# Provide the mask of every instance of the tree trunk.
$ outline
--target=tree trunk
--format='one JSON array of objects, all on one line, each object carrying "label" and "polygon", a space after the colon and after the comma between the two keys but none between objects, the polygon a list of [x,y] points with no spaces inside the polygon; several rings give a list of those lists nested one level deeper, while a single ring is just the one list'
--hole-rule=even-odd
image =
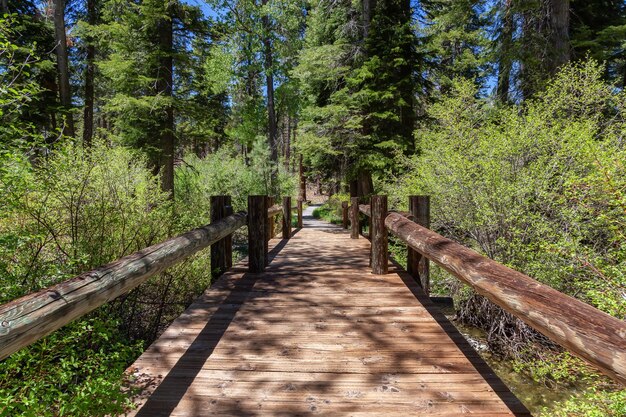
[{"label": "tree trunk", "polygon": [[[404,104],[400,105],[400,117],[402,129],[401,134],[405,143],[405,155],[413,155],[415,151],[415,145],[414,132],[416,120],[415,107],[415,86],[413,80],[413,75],[415,61],[412,42],[406,41],[401,44],[404,64],[399,66],[398,70],[400,83],[399,87],[402,100]],[[411,39],[411,33],[412,29],[411,25],[412,13],[410,0],[402,0],[402,7],[401,20],[399,23],[404,29],[403,34],[406,38]]]},{"label": "tree trunk", "polygon": [[498,72],[497,97],[500,102],[507,103],[509,99],[510,79],[512,67],[511,59],[513,40],[513,19],[512,0],[506,0],[504,3],[503,17],[502,22],[502,30],[499,41],[498,60]]},{"label": "tree trunk", "polygon": [[9,0],[1,0],[0,3],[1,9],[3,14],[9,14],[8,1]]},{"label": "tree trunk", "polygon": [[[274,89],[273,64],[273,54],[271,40],[270,38],[272,29],[270,19],[268,15],[262,16],[262,24],[264,33],[262,43],[263,43],[264,65],[266,80],[266,93],[268,117],[268,144],[270,148],[270,159],[275,165],[278,161],[278,156],[276,144],[277,138],[277,124],[275,108]],[[272,171],[272,179],[275,180],[276,173],[274,168]],[[269,0],[263,0],[261,5],[265,6]]]},{"label": "tree trunk", "polygon": [[63,135],[74,137],[74,130],[73,115],[71,114],[72,102],[69,72],[69,64],[66,33],[64,16],[65,8],[65,0],[54,0],[54,19],[56,47],[57,64],[59,76],[59,91],[60,101],[62,106],[66,112],[65,116],[65,122],[63,126]]},{"label": "tree trunk", "polygon": [[290,166],[291,150],[291,133],[292,121],[291,117],[288,113],[286,117],[287,121],[286,137],[285,146],[285,151],[284,155],[285,159],[284,165],[285,163],[285,170],[288,171]]},{"label": "tree trunk", "polygon": [[550,69],[553,74],[559,69],[557,68],[570,61],[570,44],[569,40],[570,4],[570,0],[549,0],[549,9],[550,35],[553,51],[553,56],[552,65]]},{"label": "tree trunk", "polygon": [[373,194],[374,190],[373,189],[373,183],[371,171],[367,170],[360,170],[358,176],[358,197],[367,197]]},{"label": "tree trunk", "polygon": [[301,201],[307,201],[306,190],[306,178],[304,174],[303,158],[302,154],[300,154],[299,161],[299,193],[298,200]]},{"label": "tree trunk", "polygon": [[[170,103],[164,110],[164,114],[160,115],[160,123],[159,140],[160,150],[159,167],[161,171],[161,184],[162,190],[168,192],[172,199],[174,195],[174,111],[173,107]],[[173,29],[172,18],[160,20],[157,25],[159,40],[159,47],[161,54],[156,82],[157,93],[170,98],[172,97],[173,75]],[[170,10],[165,11],[169,14]]]},{"label": "tree trunk", "polygon": [[350,196],[353,197],[359,197],[359,198],[371,196],[373,193],[373,182],[372,178],[371,171],[363,169],[360,169],[357,175],[357,178],[351,181],[350,182]]},{"label": "tree trunk", "polygon": [[[84,146],[88,147],[92,144],[94,121],[94,87],[95,65],[95,47],[93,38],[90,35],[86,40],[86,60],[85,83],[85,102],[83,116],[84,120],[83,137],[83,142]],[[96,24],[97,19],[96,10],[96,0],[87,0],[87,23],[92,26]]]},{"label": "tree trunk", "polygon": [[370,24],[373,16],[376,5],[376,0],[363,0],[362,4],[363,12],[363,38],[365,39],[368,37],[369,33]]}]

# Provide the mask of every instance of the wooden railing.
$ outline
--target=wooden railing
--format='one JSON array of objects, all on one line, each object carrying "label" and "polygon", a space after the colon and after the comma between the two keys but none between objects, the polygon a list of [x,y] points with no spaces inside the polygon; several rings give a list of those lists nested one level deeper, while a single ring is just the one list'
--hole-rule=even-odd
[{"label": "wooden railing", "polygon": [[[161,272],[211,245],[211,270],[220,273],[232,266],[232,234],[243,226],[248,226],[249,272],[263,272],[268,262],[269,218],[282,212],[287,221],[283,221],[283,239],[289,239],[291,235],[291,215],[290,196],[283,200],[289,203],[276,211],[269,203],[270,198],[266,196],[248,196],[248,212],[232,213],[231,196],[213,196],[211,200],[211,224],[193,230],[142,250],[58,284],[0,306],[0,360],[123,294],[135,288],[152,276]],[[299,221],[301,224],[301,210],[299,210]]]},{"label": "wooden railing", "polygon": [[[418,264],[421,257],[431,260],[493,302],[550,339],[591,364],[614,380],[626,385],[626,323],[576,299],[559,292],[519,272],[505,266],[439,234],[428,229],[429,199],[422,196],[411,196],[410,213],[388,212],[386,196],[373,196],[369,205],[359,205],[357,199],[352,199],[350,208],[353,238],[359,238],[359,213],[366,215],[370,219],[371,260],[373,274],[386,274],[388,261],[387,233],[390,232],[404,242],[414,254],[409,264],[413,263],[413,275],[428,292],[427,284],[420,275],[426,269]],[[407,217],[415,218],[416,222]]]}]

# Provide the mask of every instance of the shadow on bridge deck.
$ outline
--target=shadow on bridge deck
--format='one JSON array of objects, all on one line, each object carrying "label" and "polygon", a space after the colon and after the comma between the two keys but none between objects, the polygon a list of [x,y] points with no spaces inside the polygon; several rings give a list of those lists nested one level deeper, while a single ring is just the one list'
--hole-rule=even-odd
[{"label": "shadow on bridge deck", "polygon": [[178,319],[162,335],[129,369],[144,388],[143,396],[138,400],[140,408],[129,414],[136,416],[291,416],[307,415],[392,416],[425,415],[455,416],[469,413],[484,416],[529,416],[528,412],[469,345],[462,336],[420,289],[413,279],[396,265],[390,265],[390,274],[376,277],[368,271],[369,242],[364,239],[353,240],[340,228],[305,217],[305,227],[295,233],[290,240],[274,240],[270,265],[264,274],[249,274],[243,261],[224,275]]}]

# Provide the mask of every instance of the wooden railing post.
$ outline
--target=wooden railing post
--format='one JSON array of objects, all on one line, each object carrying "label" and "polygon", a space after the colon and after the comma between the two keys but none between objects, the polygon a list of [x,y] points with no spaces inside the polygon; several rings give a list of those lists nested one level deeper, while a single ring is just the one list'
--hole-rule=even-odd
[{"label": "wooden railing post", "polygon": [[[426,294],[429,295],[430,282],[429,279],[429,260],[418,252],[409,247],[407,255],[407,270],[421,286]],[[409,196],[409,210],[416,223],[426,228],[430,228],[430,196]]]},{"label": "wooden railing post", "polygon": [[268,197],[263,195],[248,196],[248,236],[249,258],[249,271],[254,273],[263,272],[266,266],[268,257],[268,246],[267,242],[268,224],[269,220],[267,211],[268,207]]},{"label": "wooden railing post", "polygon": [[[231,268],[233,265],[233,263],[232,238],[232,234],[227,235],[223,240],[224,244],[225,268],[227,269]],[[232,203],[231,196],[224,196],[224,217],[227,217],[233,214],[233,208]]]},{"label": "wooden railing post", "polygon": [[283,197],[283,207],[282,230],[282,235],[283,239],[289,239],[291,236],[291,197],[287,196],[288,197]]},{"label": "wooden railing post", "polygon": [[385,219],[387,216],[387,196],[383,195],[371,196],[371,223],[370,233],[371,247],[371,259],[372,273],[378,275],[383,275],[387,273],[388,269],[388,237],[387,230],[385,226]]},{"label": "wooden railing post", "polygon": [[[211,267],[211,272],[214,277],[221,275],[229,266],[227,260],[227,244],[226,239],[223,239],[211,245],[210,251],[211,255],[210,261]],[[210,196],[210,220],[211,224],[215,223],[227,216],[225,207],[227,203],[230,207],[230,196]],[[232,248],[231,250],[231,257],[232,255]],[[232,238],[230,242],[232,243]]]},{"label": "wooden railing post", "polygon": [[343,203],[342,201],[342,225],[344,229],[347,229],[348,227],[348,202],[344,201]]},{"label": "wooden railing post", "polygon": [[[269,216],[266,227],[267,229],[266,237],[268,241],[269,240],[273,239],[275,236],[275,216]],[[267,196],[267,207],[268,209],[274,206],[275,202],[275,198],[271,196]]]},{"label": "wooden railing post", "polygon": [[358,197],[351,197],[350,215],[351,227],[351,239],[359,239],[359,206]]},{"label": "wooden railing post", "polygon": [[298,197],[297,206],[297,220],[298,228],[302,228],[303,226],[303,201],[299,198]]}]

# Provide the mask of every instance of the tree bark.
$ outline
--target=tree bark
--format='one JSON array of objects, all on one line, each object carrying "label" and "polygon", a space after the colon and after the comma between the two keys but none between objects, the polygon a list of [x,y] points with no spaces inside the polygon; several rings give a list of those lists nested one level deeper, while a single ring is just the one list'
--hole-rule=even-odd
[{"label": "tree bark", "polygon": [[370,24],[373,16],[376,5],[376,0],[363,0],[362,4],[363,14],[363,38],[365,39],[368,37],[369,33]]},{"label": "tree bark", "polygon": [[569,29],[570,15],[569,11],[570,7],[570,0],[549,0],[549,7],[550,37],[552,42],[553,54],[552,66],[550,69],[553,74],[559,69],[557,68],[570,61],[570,52]]},{"label": "tree bark", "polygon": [[[406,41],[402,43],[402,53],[405,63],[398,68],[399,74],[399,79],[401,80],[400,93],[404,105],[400,105],[400,116],[403,136],[406,148],[405,155],[413,155],[415,151],[415,142],[413,133],[415,128],[416,119],[415,108],[415,87],[412,76],[415,62],[412,42]],[[411,25],[412,13],[410,0],[402,0],[402,7],[401,20],[399,23],[404,29],[403,35],[408,37],[412,30]]]},{"label": "tree bark", "polygon": [[[268,144],[270,148],[270,158],[273,163],[277,164],[278,160],[278,154],[276,145],[277,137],[277,124],[275,107],[274,88],[273,65],[273,53],[271,40],[270,38],[272,29],[269,15],[262,16],[263,37],[262,41],[263,45],[264,65],[266,80],[266,93],[268,117]],[[275,183],[276,174],[275,169],[275,165],[272,171],[272,183]],[[265,6],[269,0],[262,0],[262,5]]]},{"label": "tree bark", "polygon": [[[93,38],[90,35],[86,40],[86,60],[85,83],[85,102],[83,114],[84,123],[83,134],[83,144],[87,147],[91,146],[93,137],[94,117],[94,87],[95,65],[95,47]],[[87,23],[92,26],[96,24],[97,19],[96,10],[96,0],[87,0]]]},{"label": "tree bark", "polygon": [[[175,147],[174,124],[174,110],[171,103],[165,107],[164,112],[160,118],[159,141],[160,154],[158,163],[161,173],[161,184],[162,190],[169,193],[170,198],[174,198],[174,151]],[[156,92],[168,98],[172,98],[173,88],[173,26],[171,16],[168,18],[164,18],[159,21],[157,25],[159,48],[161,55],[159,62],[156,86]],[[170,14],[169,8],[166,12]]]},{"label": "tree bark", "polygon": [[505,103],[509,101],[510,79],[512,67],[511,59],[513,40],[513,19],[512,0],[506,0],[504,3],[503,17],[502,22],[502,31],[500,37],[500,44],[498,56],[498,81],[496,94],[500,102]]},{"label": "tree bark", "polygon": [[61,105],[66,110],[65,121],[62,134],[72,137],[75,135],[73,119],[73,115],[71,114],[72,102],[71,90],[70,86],[69,65],[65,21],[65,0],[54,0],[54,19],[56,47],[57,65],[59,76],[59,93]]},{"label": "tree bark", "polygon": [[292,121],[291,117],[288,113],[286,117],[287,123],[287,127],[285,147],[285,151],[284,155],[285,159],[284,165],[285,163],[285,168],[288,172],[290,166],[291,152],[291,145]]},{"label": "tree bark", "polygon": [[299,193],[298,200],[301,201],[307,201],[306,188],[306,178],[304,174],[303,158],[302,154],[300,154],[299,161]]}]

